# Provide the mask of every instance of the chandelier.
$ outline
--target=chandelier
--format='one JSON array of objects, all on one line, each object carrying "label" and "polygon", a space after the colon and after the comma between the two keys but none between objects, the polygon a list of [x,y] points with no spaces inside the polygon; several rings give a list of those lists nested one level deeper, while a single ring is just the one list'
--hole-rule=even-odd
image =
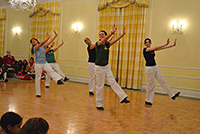
[{"label": "chandelier", "polygon": [[11,8],[15,9],[16,10],[25,10],[25,9],[30,11],[30,7],[35,7],[36,5],[36,0],[9,0],[9,2],[11,6]]}]

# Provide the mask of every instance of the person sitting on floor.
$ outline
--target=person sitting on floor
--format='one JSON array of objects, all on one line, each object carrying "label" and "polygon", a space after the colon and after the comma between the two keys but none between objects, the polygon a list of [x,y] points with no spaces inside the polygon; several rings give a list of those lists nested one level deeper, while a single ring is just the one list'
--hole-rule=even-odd
[{"label": "person sitting on floor", "polygon": [[28,73],[26,72],[29,72],[29,68],[30,70],[28,63],[26,59],[24,59],[23,62],[21,69],[21,71],[23,75]]},{"label": "person sitting on floor", "polygon": [[48,130],[49,130],[49,126],[48,122],[44,119],[43,118],[35,117],[36,118],[31,118],[27,121],[26,122],[23,126],[21,130],[20,129],[19,134],[47,134]]},{"label": "person sitting on floor", "polygon": [[2,78],[3,82],[7,82],[8,81],[7,78],[7,71],[6,71],[3,63],[3,59],[4,58],[0,57],[0,81]]},{"label": "person sitting on floor", "polygon": [[22,124],[22,120],[23,120],[21,116],[16,113],[12,112],[8,112],[6,113],[1,117],[0,124],[2,128],[0,131],[0,134],[17,134],[19,131]]}]

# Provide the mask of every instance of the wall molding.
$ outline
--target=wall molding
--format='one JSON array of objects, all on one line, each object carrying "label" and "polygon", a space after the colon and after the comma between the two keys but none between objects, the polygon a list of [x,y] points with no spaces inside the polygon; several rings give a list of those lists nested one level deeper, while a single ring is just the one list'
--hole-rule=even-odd
[{"label": "wall molding", "polygon": [[82,77],[81,79],[79,76],[79,78],[74,75],[70,75],[66,74],[66,75],[69,79],[70,81],[82,83],[87,83],[88,85],[89,81],[89,77],[87,78]]},{"label": "wall molding", "polygon": [[158,67],[165,68],[170,68],[179,69],[183,69],[196,70],[200,70],[200,68],[190,67],[186,67],[174,66],[160,65],[158,65]]},{"label": "wall molding", "polygon": [[[172,75],[162,75],[165,77],[171,77],[171,85],[168,87],[173,88],[173,84],[174,78]],[[142,85],[147,85],[147,83],[143,82],[142,81]],[[155,86],[157,86],[161,87],[161,85],[159,84],[155,84]],[[143,75],[146,75],[144,72]]]},{"label": "wall molding", "polygon": [[20,60],[22,60],[26,59],[28,61],[27,57],[25,56],[18,55],[14,55],[14,57],[19,58],[24,58]]},{"label": "wall molding", "polygon": [[65,61],[69,61],[82,62],[89,62],[87,60],[75,59],[70,59],[60,58],[57,60]]},{"label": "wall molding", "polygon": [[196,80],[200,80],[200,78],[192,77],[178,76],[176,76],[175,79],[175,88],[179,89],[183,89],[195,91],[200,91],[200,89],[193,88],[181,87],[177,86],[177,80],[178,78],[189,79]]},{"label": "wall molding", "polygon": [[73,69],[73,73],[72,71],[73,74],[65,74],[68,76],[73,76],[85,78],[89,78],[89,76],[82,75],[78,75],[77,70],[80,69],[86,69],[88,72],[88,68],[86,67],[76,67],[63,65],[60,65],[60,67],[68,68],[72,68]]},{"label": "wall molding", "polygon": [[152,27],[152,23],[153,13],[153,0],[152,0],[151,7],[151,11],[150,24],[149,37],[151,38]]}]

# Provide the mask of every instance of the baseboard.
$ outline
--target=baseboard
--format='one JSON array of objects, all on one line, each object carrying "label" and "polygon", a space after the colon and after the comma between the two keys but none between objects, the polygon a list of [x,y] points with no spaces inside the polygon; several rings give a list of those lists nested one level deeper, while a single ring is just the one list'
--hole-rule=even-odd
[{"label": "baseboard", "polygon": [[84,83],[89,83],[89,82],[88,78],[79,78],[71,76],[68,77],[70,81]]}]

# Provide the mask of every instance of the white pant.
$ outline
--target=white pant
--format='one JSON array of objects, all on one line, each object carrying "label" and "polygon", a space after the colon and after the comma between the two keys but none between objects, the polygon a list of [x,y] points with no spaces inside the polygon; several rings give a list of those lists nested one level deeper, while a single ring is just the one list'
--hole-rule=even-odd
[{"label": "white pant", "polygon": [[7,72],[4,72],[3,76],[5,81],[7,78]]},{"label": "white pant", "polygon": [[155,77],[157,80],[167,93],[170,97],[170,99],[173,95],[172,91],[167,84],[163,76],[157,66],[147,66],[145,67],[148,80],[148,83],[146,91],[146,99],[145,101],[149,102],[153,102],[154,95],[155,83]]},{"label": "white pant", "polygon": [[96,63],[88,62],[89,76],[89,92],[94,92],[95,88],[95,64]]},{"label": "white pant", "polygon": [[41,95],[40,81],[42,72],[43,70],[47,72],[47,74],[49,74],[53,80],[57,82],[59,80],[63,78],[60,76],[60,75],[53,71],[53,70],[48,63],[44,63],[46,64],[35,64],[35,72],[36,76],[35,77],[35,81],[36,95]]},{"label": "white pant", "polygon": [[[56,63],[48,63],[52,69],[56,71],[62,78],[64,81],[65,75],[61,70],[58,64]],[[45,82],[45,86],[50,86],[50,78],[51,78],[49,74],[47,72],[47,74]]]},{"label": "white pant", "polygon": [[99,107],[103,107],[104,105],[104,83],[106,78],[107,80],[111,86],[111,87],[118,96],[119,96],[121,102],[125,97],[126,99],[127,95],[122,89],[119,85],[114,78],[114,77],[111,70],[110,66],[109,64],[105,66],[101,66],[95,65],[96,81],[97,79],[96,84],[96,106]]}]

